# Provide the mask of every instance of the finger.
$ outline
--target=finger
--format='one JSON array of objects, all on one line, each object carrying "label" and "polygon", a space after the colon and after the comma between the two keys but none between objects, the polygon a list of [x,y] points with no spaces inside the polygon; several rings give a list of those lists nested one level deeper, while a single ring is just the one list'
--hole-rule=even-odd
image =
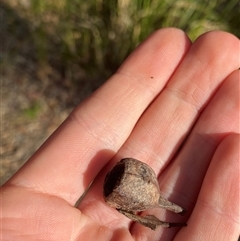
[{"label": "finger", "polygon": [[[236,50],[239,48],[239,40],[231,34],[220,32],[211,32],[201,36],[192,46],[184,59],[175,73],[159,96],[148,109],[137,124],[131,135],[118,153],[124,157],[130,155],[138,159],[143,160],[152,166],[157,173],[160,173],[166,166],[176,152],[189,131],[195,123],[198,117],[221,84],[227,76],[239,67],[239,54]],[[217,44],[215,40],[219,40]],[[224,54],[222,49],[225,49]]]},{"label": "finger", "polygon": [[[178,147],[198,116],[203,107],[211,97],[213,93],[223,80],[221,76],[225,77],[234,69],[236,69],[238,57],[235,50],[239,40],[229,34],[219,32],[215,32],[201,37],[191,48],[177,70],[170,80],[167,88],[163,90],[153,103],[145,112],[137,124],[132,133],[122,148],[118,152],[114,161],[118,161],[122,157],[126,157],[130,156],[146,162],[152,166],[157,171],[167,163],[175,152]],[[102,216],[106,216],[111,211],[105,207],[102,197],[102,185],[105,171],[97,180],[86,197],[80,205],[81,210],[91,216],[97,217],[100,222]],[[228,49],[224,60],[221,56],[221,52],[215,42],[215,38],[220,40],[223,47]],[[196,101],[193,96],[195,92],[201,92],[198,88],[202,89],[206,88],[206,93],[202,91],[202,98],[199,95]],[[206,76],[212,76],[210,85],[208,81],[205,81]],[[179,87],[178,81],[182,83],[178,91],[174,86],[174,82]],[[187,96],[179,98],[179,93],[185,93]],[[93,207],[97,207],[99,211],[97,215]],[[195,69],[195,74],[191,71],[188,73],[189,69]],[[195,85],[195,91],[192,89],[191,85]],[[225,69],[227,59],[228,65]],[[210,50],[212,52],[210,57],[209,55]],[[118,215],[114,212],[113,216]],[[182,69],[185,68],[185,73]]]},{"label": "finger", "polygon": [[[213,155],[217,147],[224,137],[230,133],[238,132],[239,118],[238,114],[239,104],[239,94],[238,71],[234,71],[224,82],[199,119],[196,125],[179,155],[174,161],[159,178],[160,186],[163,195],[173,201],[177,202],[177,204],[186,208],[188,214],[184,217],[174,216],[161,211],[161,210],[155,212],[160,219],[165,220],[174,220],[174,222],[186,222],[186,220],[194,206],[206,172]],[[158,229],[158,237],[168,237],[171,241],[178,230],[174,229],[168,230]],[[136,225],[131,232],[141,235],[144,231]]]},{"label": "finger", "polygon": [[75,208],[69,205],[65,200],[52,196],[32,191],[32,190],[21,187],[13,187],[9,188],[6,186],[1,188],[1,240],[15,240],[19,241],[22,240],[27,241],[38,240],[59,241],[57,240],[66,241],[72,240],[79,241],[85,240],[90,241],[96,240],[101,241],[116,240],[116,236],[122,240],[132,241],[132,238],[128,231],[129,230],[121,229],[115,231],[95,222]]},{"label": "finger", "polygon": [[[223,138],[230,133],[239,132],[239,76],[238,71],[235,71],[227,78],[209,103],[197,122],[185,144],[180,151],[179,154],[159,178],[160,188],[162,195],[170,199],[170,200],[187,209],[187,213],[184,217],[160,210],[154,210],[154,214],[160,219],[165,221],[186,222],[195,204],[205,175],[213,155]],[[158,229],[154,234],[150,231],[145,229],[137,224],[132,226],[132,233],[137,236],[148,235],[154,240],[159,240],[153,238],[161,237],[165,240],[172,240],[179,229]]]},{"label": "finger", "polygon": [[22,240],[26,241],[31,240],[73,240],[72,237],[76,237],[83,225],[89,223],[89,222],[80,211],[67,204],[64,200],[52,196],[44,195],[22,187],[10,187],[4,186],[1,190],[1,240]]},{"label": "finger", "polygon": [[[223,139],[225,137],[231,133],[239,133],[239,86],[239,71],[237,70],[230,75],[226,79],[208,105],[198,120],[195,126],[189,136],[184,146],[177,157],[172,164],[160,178],[160,182],[165,184],[161,187],[168,193],[172,191],[167,181],[168,179],[170,184],[173,180],[179,182],[176,186],[176,192],[181,191],[180,196],[181,194],[180,204],[186,204],[191,209],[194,205],[204,178],[206,172],[213,155],[217,147]],[[179,167],[181,167],[181,174],[182,178],[178,180],[179,171]]]},{"label": "finger", "polygon": [[237,240],[239,236],[239,146],[240,136],[236,134],[231,134],[222,141],[217,149],[206,175],[196,205],[188,222],[188,228],[181,231],[174,240],[198,240],[196,241],[205,240],[217,240],[222,241]]},{"label": "finger", "polygon": [[157,95],[161,90],[180,62],[191,43],[182,31],[175,29],[164,29],[156,32],[152,35],[134,51],[115,75],[84,102],[77,107],[66,121],[62,125],[37,152],[27,163],[7,184],[22,186],[31,188],[37,191],[55,195],[63,198],[73,205],[99,171],[109,160],[120,147],[130,134],[135,124],[142,113]]}]

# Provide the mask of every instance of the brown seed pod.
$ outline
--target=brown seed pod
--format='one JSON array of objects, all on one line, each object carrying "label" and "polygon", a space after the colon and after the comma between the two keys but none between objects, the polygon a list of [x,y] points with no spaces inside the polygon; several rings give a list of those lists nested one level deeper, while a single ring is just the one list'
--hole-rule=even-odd
[{"label": "brown seed pod", "polygon": [[186,223],[169,223],[158,220],[155,216],[149,215],[143,217],[136,214],[137,212],[145,210],[156,207],[160,207],[178,213],[183,213],[185,210],[181,207],[169,201],[161,196],[158,183],[157,178],[152,168],[145,163],[132,158],[125,158],[116,164],[110,172],[106,175],[104,183],[103,194],[105,200],[108,205],[117,209],[121,213],[125,215],[129,218],[142,224],[152,229],[154,229],[159,225],[167,227],[178,226],[186,226]]}]

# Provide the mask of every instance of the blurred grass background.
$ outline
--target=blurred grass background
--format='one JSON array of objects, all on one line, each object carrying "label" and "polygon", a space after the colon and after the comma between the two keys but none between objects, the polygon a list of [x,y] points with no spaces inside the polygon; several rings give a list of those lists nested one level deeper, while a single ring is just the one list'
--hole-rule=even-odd
[{"label": "blurred grass background", "polygon": [[[31,39],[31,43],[34,50],[34,56],[39,64],[54,65],[61,67],[61,71],[71,79],[73,74],[75,66],[81,67],[89,73],[101,73],[109,75],[114,71],[137,44],[147,37],[150,33],[159,28],[172,26],[183,29],[190,37],[193,40],[201,34],[207,31],[215,29],[219,29],[228,31],[240,37],[240,6],[238,0],[181,0],[177,1],[173,0],[164,1],[158,0],[90,0],[86,1],[82,0],[7,0],[9,8],[18,15],[25,25],[22,34]],[[18,23],[16,20],[9,18],[8,22],[11,32],[20,31]]]},{"label": "blurred grass background", "polygon": [[154,30],[165,27],[177,27],[185,31],[193,41],[201,34],[207,31],[219,29],[231,32],[240,38],[240,4],[238,0],[170,0],[166,1],[156,0],[57,0],[0,0],[1,26],[1,50],[0,61],[2,85],[1,89],[2,103],[2,123],[1,184],[8,179],[28,158],[56,128],[76,105],[99,86],[115,71],[130,52]]}]

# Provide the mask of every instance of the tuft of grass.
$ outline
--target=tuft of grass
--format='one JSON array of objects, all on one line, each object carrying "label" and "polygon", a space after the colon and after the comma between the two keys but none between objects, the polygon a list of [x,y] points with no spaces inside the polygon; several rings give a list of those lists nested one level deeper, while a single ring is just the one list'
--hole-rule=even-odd
[{"label": "tuft of grass", "polygon": [[30,107],[24,109],[23,111],[23,115],[29,119],[35,119],[37,117],[41,110],[41,107],[39,103],[37,102],[33,102]]},{"label": "tuft of grass", "polygon": [[28,22],[28,26],[31,33],[32,44],[35,49],[35,58],[39,63],[49,65],[54,68],[57,68],[70,78],[73,78],[75,69],[76,65],[85,70],[90,74],[99,73],[108,75],[112,73],[135,47],[152,32],[157,29],[164,27],[173,27],[180,28],[188,34],[192,40],[196,39],[200,34],[210,30],[219,29],[231,32],[240,37],[239,27],[240,23],[239,12],[239,0],[181,0],[177,1],[173,0],[164,1],[154,0],[120,0],[116,1],[108,0],[39,0],[4,0],[15,9],[21,18]]}]

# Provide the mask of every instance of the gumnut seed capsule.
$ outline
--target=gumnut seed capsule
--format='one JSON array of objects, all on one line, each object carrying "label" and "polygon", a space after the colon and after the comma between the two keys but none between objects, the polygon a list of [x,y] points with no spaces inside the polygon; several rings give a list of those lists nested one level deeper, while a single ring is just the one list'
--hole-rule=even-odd
[{"label": "gumnut seed capsule", "polygon": [[132,158],[125,158],[116,164],[110,172],[106,175],[104,183],[103,192],[104,199],[108,205],[116,209],[129,218],[137,222],[154,230],[159,225],[166,227],[181,226],[186,226],[186,223],[170,223],[161,221],[152,215],[142,216],[136,214],[137,212],[156,207],[160,207],[178,213],[185,213],[185,209],[169,201],[161,195],[156,175],[151,167],[147,165],[147,164]]}]

